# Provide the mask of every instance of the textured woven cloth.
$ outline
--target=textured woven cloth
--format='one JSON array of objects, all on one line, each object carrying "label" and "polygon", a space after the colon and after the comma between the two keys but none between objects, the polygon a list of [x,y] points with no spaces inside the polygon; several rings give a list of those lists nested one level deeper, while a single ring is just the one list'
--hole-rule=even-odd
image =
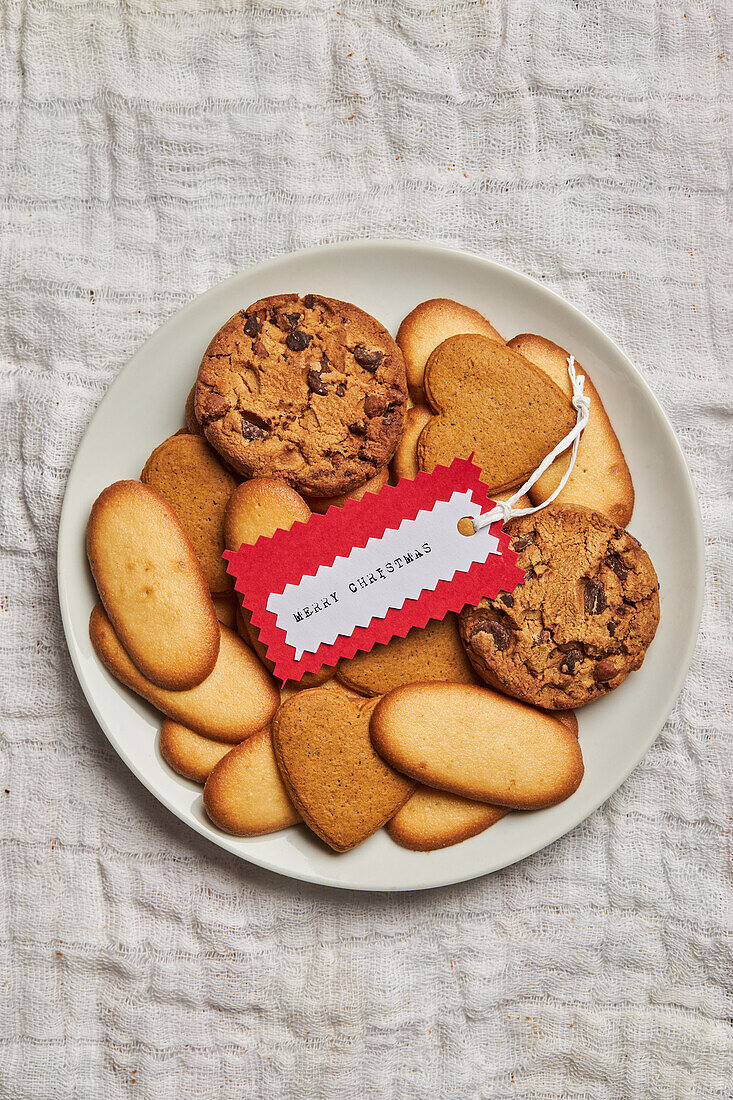
[{"label": "textured woven cloth", "polygon": [[[731,629],[731,371],[727,148],[730,119],[725,0],[506,0],[488,3],[359,0],[258,3],[4,1],[1,17],[0,415],[2,571],[0,585],[0,1093],[3,1098],[436,1097],[707,1100],[731,1095],[731,765],[728,688]],[[678,433],[701,497],[708,552],[707,596],[701,635],[683,694],[659,739],[623,787],[573,833],[516,867],[461,886],[402,896],[357,895],[293,883],[242,863],[191,833],[141,787],[107,745],[84,700],[67,655],[56,599],[55,544],[64,484],[80,438],[110,382],[148,335],[193,296],[251,263],[311,244],[365,235],[441,240],[496,258],[545,280],[619,341],[655,390]]]}]

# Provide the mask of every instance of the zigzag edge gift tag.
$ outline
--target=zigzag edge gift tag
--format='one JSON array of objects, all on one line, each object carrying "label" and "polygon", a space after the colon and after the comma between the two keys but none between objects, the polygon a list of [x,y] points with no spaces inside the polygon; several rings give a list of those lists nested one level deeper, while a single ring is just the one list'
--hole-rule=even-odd
[{"label": "zigzag edge gift tag", "polygon": [[230,572],[275,667],[275,674],[282,680],[299,680],[302,675],[400,635],[483,597],[513,590],[523,578],[500,520],[464,536],[457,527],[465,516],[476,522],[493,504],[476,464],[457,458],[452,464],[364,495],[291,527],[224,555]]}]

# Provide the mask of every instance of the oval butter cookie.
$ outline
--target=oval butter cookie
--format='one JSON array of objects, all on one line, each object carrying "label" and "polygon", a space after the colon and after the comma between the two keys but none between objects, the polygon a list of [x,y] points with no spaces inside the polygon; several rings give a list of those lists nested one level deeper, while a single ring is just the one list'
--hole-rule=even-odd
[{"label": "oval butter cookie", "polygon": [[159,739],[159,749],[164,759],[174,771],[188,779],[203,784],[213,768],[232,748],[233,744],[208,738],[171,719],[165,719],[162,724]]},{"label": "oval butter cookie", "polygon": [[451,300],[443,298],[436,298],[421,303],[412,310],[401,323],[396,339],[404,357],[408,386],[414,402],[425,402],[425,394],[423,385],[425,365],[431,352],[442,342],[452,336],[467,333],[483,335],[498,343],[504,343],[503,339],[491,323],[476,310]]},{"label": "oval butter cookie", "polygon": [[432,418],[432,410],[426,405],[415,405],[407,410],[404,432],[399,442],[392,461],[391,468],[396,480],[405,477],[412,479],[416,477],[420,469],[417,454],[417,448],[418,440],[423,429]]},{"label": "oval butter cookie", "polygon": [[229,752],[212,770],[205,783],[203,795],[204,808],[212,822],[228,833],[239,836],[252,837],[276,832],[297,823],[301,819],[282,781],[273,751],[270,730],[266,728],[256,733]]},{"label": "oval butter cookie", "polygon": [[[454,845],[481,833],[504,817],[509,811],[505,808],[471,800],[464,797],[418,784],[413,795],[389,822],[386,827],[391,838],[400,846],[416,851],[431,851]],[[578,735],[578,723],[573,711],[559,711],[554,714],[574,735]]]},{"label": "oval butter cookie", "polygon": [[219,627],[209,590],[190,540],[173,507],[154,488],[135,481],[120,481],[104,489],[93,505],[85,534],[87,555],[102,603],[123,646],[143,677],[168,690],[183,690],[201,683],[213,670],[219,649]]},{"label": "oval butter cookie", "polygon": [[307,521],[312,512],[301,496],[283,479],[257,478],[240,484],[231,495],[225,508],[224,539],[226,548],[236,552],[243,544],[252,545],[261,537],[272,537],[278,529],[289,530],[294,523]]},{"label": "oval butter cookie", "polygon": [[[598,393],[583,367],[576,362],[577,371],[585,377],[584,392],[591,400],[589,420],[581,436],[576,461],[567,483],[556,499],[557,503],[573,503],[601,511],[622,528],[631,520],[634,504],[634,491],[630,472],[616,435]],[[567,368],[568,352],[541,336],[524,334],[513,338],[508,345],[544,371],[570,398],[573,390]],[[543,503],[555,490],[568,465],[569,454],[560,456],[538,480],[529,493],[534,504]]]},{"label": "oval butter cookie", "polygon": [[221,642],[214,670],[202,683],[188,690],[167,691],[145,678],[127,654],[101,605],[96,605],[91,614],[89,627],[90,639],[97,655],[110,673],[129,688],[150,702],[165,715],[198,733],[216,740],[237,743],[269,723],[279,704],[280,695],[272,678],[256,656],[233,632],[221,625]]},{"label": "oval butter cookie", "polygon": [[537,809],[563,801],[577,789],[583,776],[583,762],[577,737],[557,718],[483,687],[432,682],[411,684],[391,691],[380,700],[372,715],[370,726],[372,744],[378,753],[396,769],[426,785],[481,802],[518,809]]},{"label": "oval butter cookie", "polygon": [[414,793],[407,802],[387,824],[387,830],[391,838],[402,847],[415,851],[432,851],[455,845],[481,833],[504,817],[510,811],[505,807],[493,806],[419,784]]}]

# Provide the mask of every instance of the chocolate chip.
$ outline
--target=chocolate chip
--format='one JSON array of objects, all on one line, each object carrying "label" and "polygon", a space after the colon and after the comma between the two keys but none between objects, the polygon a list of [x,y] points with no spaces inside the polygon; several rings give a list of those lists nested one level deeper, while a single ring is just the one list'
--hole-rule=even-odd
[{"label": "chocolate chip", "polygon": [[312,370],[307,373],[307,383],[310,390],[319,395],[326,395],[328,392],[328,388],[322,377],[320,371]]},{"label": "chocolate chip", "polygon": [[269,426],[254,414],[242,414],[242,424],[241,428],[242,436],[245,441],[256,441],[266,438],[269,434]]},{"label": "chocolate chip", "polygon": [[228,401],[218,393],[212,392],[203,397],[201,415],[201,419],[206,423],[213,421],[222,417],[229,411],[230,405]]},{"label": "chocolate chip", "polygon": [[616,666],[612,658],[605,658],[596,663],[594,674],[596,681],[605,682],[613,679],[617,672]]},{"label": "chocolate chip", "polygon": [[530,531],[524,536],[515,539],[511,545],[511,549],[518,553],[534,542],[536,538],[536,531]]},{"label": "chocolate chip", "polygon": [[365,369],[374,372],[385,357],[384,353],[377,350],[370,351],[361,345],[357,345],[354,349],[354,357],[357,363]]},{"label": "chocolate chip", "polygon": [[261,330],[261,326],[256,314],[247,315],[247,319],[244,325],[244,332],[248,337],[253,338],[257,337]]},{"label": "chocolate chip", "polygon": [[550,631],[546,629],[542,629],[535,637],[534,642],[535,645],[541,644],[545,644],[550,641],[551,637]]},{"label": "chocolate chip", "polygon": [[628,569],[619,554],[612,552],[605,557],[605,563],[616,575],[623,584],[628,576]]},{"label": "chocolate chip", "polygon": [[368,418],[378,415],[386,410],[388,406],[388,401],[383,395],[369,395],[365,398],[364,405],[364,412]]},{"label": "chocolate chip", "polygon": [[575,649],[571,649],[565,653],[560,665],[560,670],[568,674],[572,674],[577,666],[583,662],[584,658],[584,654],[579,650]]},{"label": "chocolate chip", "polygon": [[335,388],[335,392],[337,396],[342,397],[346,394],[345,384],[339,381]]},{"label": "chocolate chip", "polygon": [[313,294],[307,294],[303,300],[304,306],[308,309],[313,309],[315,300]]},{"label": "chocolate chip", "polygon": [[509,639],[509,633],[506,627],[494,620],[486,620],[476,627],[472,633],[472,637],[479,633],[485,632],[490,634],[497,650],[504,651],[507,647]]},{"label": "chocolate chip", "polygon": [[286,335],[286,345],[293,351],[301,351],[305,349],[312,340],[313,336],[300,330],[295,329]]},{"label": "chocolate chip", "polygon": [[514,599],[512,595],[508,593],[501,593],[498,598],[505,606],[510,608],[514,606]]},{"label": "chocolate chip", "polygon": [[253,352],[258,356],[262,358],[268,358],[269,354],[263,341],[259,338],[253,341]]},{"label": "chocolate chip", "polygon": [[354,423],[348,426],[348,430],[353,434],[357,436],[362,437],[366,436],[367,432],[367,425],[363,422],[357,422],[359,423]]},{"label": "chocolate chip", "polygon": [[617,620],[612,619],[608,621],[607,626],[608,631],[611,636],[615,636],[615,632],[616,628],[619,624]]},{"label": "chocolate chip", "polygon": [[597,580],[589,579],[586,583],[584,591],[584,606],[586,614],[598,614],[605,610],[607,605],[604,586],[602,582]]},{"label": "chocolate chip", "polygon": [[279,325],[279,319],[276,311],[273,307],[270,311],[270,322],[274,325]]},{"label": "chocolate chip", "polygon": [[320,365],[322,369],[330,369],[330,361],[324,351],[321,355]]},{"label": "chocolate chip", "polygon": [[287,320],[289,325],[293,330],[300,320],[302,315],[299,313],[292,313],[290,314],[286,314],[284,315]]}]

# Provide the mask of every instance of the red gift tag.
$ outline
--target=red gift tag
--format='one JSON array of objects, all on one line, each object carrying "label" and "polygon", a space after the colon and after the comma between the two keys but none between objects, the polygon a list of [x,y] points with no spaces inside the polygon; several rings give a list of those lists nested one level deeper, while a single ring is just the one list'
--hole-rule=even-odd
[{"label": "red gift tag", "polygon": [[467,536],[458,531],[457,522],[490,511],[494,503],[480,477],[480,469],[469,460],[455,459],[451,464],[383,488],[309,518],[256,543],[223,553],[236,586],[281,680],[299,680],[306,671],[311,672],[389,640],[472,602],[514,590],[524,577],[500,520]]}]

